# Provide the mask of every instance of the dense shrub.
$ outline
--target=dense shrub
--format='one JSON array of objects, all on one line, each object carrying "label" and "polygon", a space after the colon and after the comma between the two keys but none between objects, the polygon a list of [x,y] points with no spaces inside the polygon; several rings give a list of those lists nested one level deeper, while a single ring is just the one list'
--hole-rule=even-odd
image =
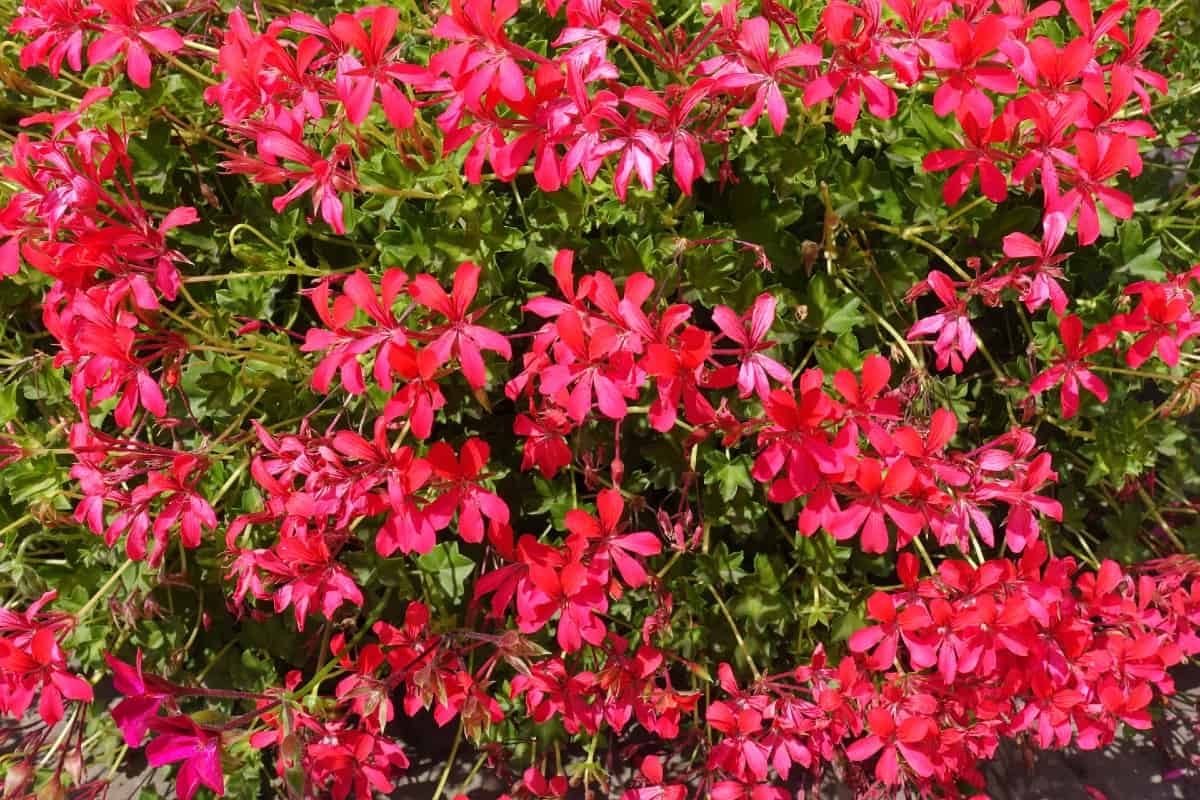
[{"label": "dense shrub", "polygon": [[1195,207],[1197,11],[1188,5],[879,0],[709,5],[631,0],[469,0],[431,7],[133,0],[29,0],[7,11],[0,315],[0,670],[4,798],[101,797],[139,749],[151,768],[171,766],[178,795],[366,798],[393,790],[426,742],[402,735],[400,717],[417,717],[456,732],[433,796],[452,795],[451,766],[466,750],[515,797],[766,798],[792,797],[831,773],[861,796],[973,796],[986,790],[979,768],[1008,739],[1038,749],[1106,747],[1124,728],[1147,729],[1177,665],[1200,653],[1199,458],[1189,445],[1200,388]]}]

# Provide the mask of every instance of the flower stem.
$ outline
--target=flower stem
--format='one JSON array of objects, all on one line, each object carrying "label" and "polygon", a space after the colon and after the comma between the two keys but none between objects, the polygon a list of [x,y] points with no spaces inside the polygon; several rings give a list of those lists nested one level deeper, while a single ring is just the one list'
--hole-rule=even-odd
[{"label": "flower stem", "polygon": [[397,189],[382,186],[359,184],[356,188],[357,191],[374,194],[410,199],[418,199],[435,200],[440,199],[445,196],[444,193],[434,193],[422,190],[406,189]]},{"label": "flower stem", "polygon": [[189,66],[173,55],[159,50],[158,54],[162,56],[168,63],[193,77],[210,86],[216,86],[219,82],[210,76],[205,75],[197,70]]},{"label": "flower stem", "polygon": [[431,800],[439,800],[443,792],[456,759],[459,748],[464,736],[465,719],[461,711],[459,712],[459,722],[451,750],[447,758],[439,780],[434,790]]},{"label": "flower stem", "polygon": [[1092,366],[1089,368],[1094,371],[1131,376],[1155,380],[1166,380],[1178,383],[1186,380],[1185,378],[1165,373],[1156,373],[1147,371],[1130,369],[1118,367]]},{"label": "flower stem", "polygon": [[130,559],[126,559],[122,564],[109,578],[79,611],[75,616],[77,623],[87,618],[87,617],[95,607],[108,593],[115,585],[129,566],[134,562]]},{"label": "flower stem", "polygon": [[736,641],[746,660],[756,681],[761,678],[761,674],[755,663],[748,647],[745,642],[735,621],[717,590],[710,584],[708,588],[718,606],[731,628]]}]

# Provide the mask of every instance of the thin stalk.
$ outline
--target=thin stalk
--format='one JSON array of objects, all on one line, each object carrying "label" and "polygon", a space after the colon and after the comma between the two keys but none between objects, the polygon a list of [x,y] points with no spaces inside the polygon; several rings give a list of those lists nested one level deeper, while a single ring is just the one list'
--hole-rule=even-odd
[{"label": "thin stalk", "polygon": [[460,711],[459,716],[459,721],[452,747],[432,796],[431,800],[439,800],[443,792],[456,759],[459,748],[464,737],[465,720],[463,715]]},{"label": "thin stalk", "polygon": [[928,552],[923,543],[918,536],[912,540],[914,544],[931,575],[936,575],[937,571]]},{"label": "thin stalk", "polygon": [[127,744],[123,743],[121,747],[114,759],[105,780],[110,781],[112,780],[124,759],[124,758],[127,753],[129,748]]},{"label": "thin stalk", "polygon": [[211,658],[206,666],[198,673],[194,679],[196,683],[202,683],[203,680],[221,658],[231,649],[236,642],[235,640],[231,640],[223,647]]},{"label": "thin stalk", "polygon": [[874,308],[858,290],[839,277],[835,277],[836,282],[855,295],[876,324],[883,328],[892,338],[904,354],[915,371],[924,372],[924,364],[915,354],[905,337],[884,317]]},{"label": "thin stalk", "polygon": [[1187,381],[1186,378],[1169,374],[1130,369],[1118,367],[1092,366],[1088,368],[1094,371],[1096,371],[1155,380],[1166,380],[1178,383]]},{"label": "thin stalk", "polygon": [[1173,545],[1182,553],[1186,552],[1187,548],[1162,515],[1157,505],[1143,486],[1138,485],[1137,490],[1139,497],[1147,506],[1152,518],[1157,522]]},{"label": "thin stalk", "polygon": [[13,530],[17,529],[29,522],[34,520],[33,514],[27,513],[0,530],[0,537],[2,537]]},{"label": "thin stalk", "polygon": [[717,590],[710,584],[708,588],[725,618],[730,626],[738,646],[746,659],[756,682],[761,678],[761,674],[755,663],[748,647],[745,642],[735,621]]},{"label": "thin stalk", "polygon": [[204,74],[186,64],[171,54],[159,50],[157,55],[161,55],[168,63],[193,77],[210,86],[216,86],[219,82],[212,77]]},{"label": "thin stalk", "polygon": [[[459,786],[456,795],[465,795],[471,781],[482,767],[487,758],[487,753],[485,752],[478,757],[469,773]],[[536,738],[534,742],[536,747]]]},{"label": "thin stalk", "polygon": [[656,578],[661,580],[670,570],[685,552],[682,550],[677,550],[663,567],[655,573]]},{"label": "thin stalk", "polygon": [[434,193],[422,190],[402,189],[397,189],[382,186],[359,184],[356,189],[362,192],[409,199],[420,199],[433,200],[442,199],[446,193]]},{"label": "thin stalk", "polygon": [[127,558],[116,571],[109,578],[83,607],[76,613],[75,617],[77,623],[86,619],[91,612],[95,607],[108,593],[114,586],[128,568],[134,562]]},{"label": "thin stalk", "polygon": [[[944,219],[939,227],[944,230],[945,228],[949,227],[950,223],[961,217],[980,205],[988,201],[987,196],[981,196],[961,207]],[[911,229],[912,234],[918,232],[914,229]]]},{"label": "thin stalk", "polygon": [[932,253],[960,277],[968,282],[973,280],[969,273],[940,248],[928,241],[914,234],[912,229],[902,229],[882,223],[868,222],[869,227],[899,236],[903,240],[916,244]]},{"label": "thin stalk", "polygon": [[201,52],[212,55],[216,55],[220,52],[218,49],[193,40],[189,40],[185,42],[186,46]]},{"label": "thin stalk", "polygon": [[195,284],[246,279],[270,276],[284,276],[293,275],[305,277],[322,277],[328,274],[316,270],[299,272],[293,269],[280,269],[276,270],[248,271],[188,276],[181,279],[184,284]]},{"label": "thin stalk", "polygon": [[258,361],[284,367],[290,367],[290,360],[277,358],[264,354],[251,351],[205,344],[190,344],[189,349],[194,351],[219,353],[227,356],[240,358],[244,360]]},{"label": "thin stalk", "polygon": [[52,759],[54,754],[62,744],[71,730],[79,710],[80,706],[73,703],[70,714],[53,742],[40,763],[39,768],[45,768]]},{"label": "thin stalk", "polygon": [[273,250],[285,256],[287,251],[277,243],[271,240],[255,227],[247,223],[243,222],[235,225],[229,232],[227,239],[231,250],[236,246],[236,234],[242,230],[247,230],[254,234],[257,238]]}]

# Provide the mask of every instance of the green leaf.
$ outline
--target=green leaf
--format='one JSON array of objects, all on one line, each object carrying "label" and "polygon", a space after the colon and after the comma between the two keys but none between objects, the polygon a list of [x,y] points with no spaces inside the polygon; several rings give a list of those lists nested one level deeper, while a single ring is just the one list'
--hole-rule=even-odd
[{"label": "green leaf", "polygon": [[428,553],[417,558],[417,565],[424,572],[432,577],[436,584],[452,601],[457,601],[464,596],[467,580],[475,566],[475,561],[460,553],[458,542],[445,542],[438,545]]},{"label": "green leaf", "polygon": [[12,383],[0,387],[0,425],[6,424],[16,416],[17,410],[17,394],[18,384]]}]

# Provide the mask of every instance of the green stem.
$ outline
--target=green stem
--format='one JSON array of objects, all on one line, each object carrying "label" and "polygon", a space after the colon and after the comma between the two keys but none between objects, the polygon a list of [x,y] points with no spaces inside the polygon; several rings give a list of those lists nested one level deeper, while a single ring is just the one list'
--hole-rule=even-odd
[{"label": "green stem", "polygon": [[217,493],[212,499],[211,503],[214,505],[220,500],[236,481],[244,472],[249,465],[249,461],[244,459],[220,488]]},{"label": "green stem", "polygon": [[172,54],[161,51],[157,51],[168,63],[193,77],[210,86],[216,86],[219,82],[212,77],[204,74],[186,64]]},{"label": "green stem", "polygon": [[305,277],[324,277],[327,273],[314,270],[301,272],[293,269],[278,269],[274,270],[248,271],[188,276],[181,279],[183,283],[188,284],[210,283],[231,280],[236,280],[272,276],[288,276],[293,275]]},{"label": "green stem", "polygon": [[356,188],[357,191],[374,194],[410,199],[438,200],[444,197],[446,193],[434,193],[422,190],[404,189],[396,189],[388,187],[373,185],[359,184]]},{"label": "green stem", "polygon": [[77,623],[85,620],[95,607],[107,594],[115,585],[130,565],[134,563],[131,559],[126,559],[121,565],[79,611],[75,615]]},{"label": "green stem", "polygon": [[[351,650],[364,637],[371,627],[381,616],[384,609],[391,598],[395,587],[389,587],[368,616],[366,621],[351,641],[347,644],[346,649]],[[302,697],[309,692],[314,690],[324,680],[338,668],[340,660],[336,657],[331,659],[301,688],[293,695],[297,697]]]},{"label": "green stem", "polygon": [[[988,197],[981,196],[961,207],[944,219],[939,227],[942,229],[949,227],[950,223],[966,214],[983,203],[988,202]],[[919,232],[912,228],[909,233],[914,233]]]},{"label": "green stem", "polygon": [[1187,548],[1161,514],[1157,505],[1143,486],[1138,485],[1137,490],[1139,496],[1146,505],[1153,519],[1161,526],[1168,538],[1180,553],[1187,553]]},{"label": "green stem", "polygon": [[77,705],[72,705],[70,715],[62,726],[61,730],[40,762],[39,767],[43,769],[49,764],[56,752],[72,729],[80,707]]},{"label": "green stem", "polygon": [[210,659],[208,663],[196,676],[194,680],[196,684],[202,684],[203,680],[216,664],[233,646],[237,641],[231,640],[223,647]]},{"label": "green stem", "polygon": [[684,552],[683,550],[677,550],[663,567],[655,573],[656,578],[661,580],[677,562],[680,559]]},{"label": "green stem", "polygon": [[443,792],[456,759],[459,748],[464,736],[465,718],[460,710],[459,717],[459,721],[452,747],[432,796],[431,800],[439,800]]},{"label": "green stem", "polygon": [[283,367],[291,366],[289,360],[270,356],[266,354],[226,347],[203,344],[190,344],[189,349],[193,351],[217,353],[246,360],[257,361]]},{"label": "green stem", "polygon": [[242,410],[216,438],[213,442],[214,445],[220,443],[233,433],[234,430],[241,427],[249,413],[253,410],[256,405],[262,397],[266,390],[265,387],[257,390],[253,398],[249,402],[245,404]]},{"label": "green stem", "polygon": [[937,571],[928,552],[920,538],[916,537],[912,541],[922,558],[931,576],[936,575]]},{"label": "green stem", "polygon": [[[478,757],[469,773],[458,788],[456,795],[465,795],[471,781],[482,767],[487,759],[488,754],[485,752]],[[534,741],[536,746],[536,738]]]},{"label": "green stem", "polygon": [[962,267],[940,248],[928,241],[914,234],[912,229],[903,229],[881,223],[867,222],[869,227],[899,236],[903,240],[913,243],[929,251],[945,264],[961,278],[969,282],[974,279]]},{"label": "green stem", "polygon": [[835,280],[841,287],[854,294],[859,300],[863,307],[872,318],[874,322],[886,331],[905,355],[913,369],[919,373],[925,372],[923,362],[917,357],[905,337],[884,317],[868,302],[861,292],[840,277],[835,276]]},{"label": "green stem", "polygon": [[1141,370],[1137,370],[1118,367],[1092,366],[1088,368],[1095,371],[1131,376],[1155,380],[1166,380],[1178,383],[1186,381],[1186,378],[1164,373],[1155,373]]},{"label": "green stem", "polygon": [[26,513],[2,529],[0,529],[0,538],[12,531],[21,527],[27,523],[34,520],[33,514]]},{"label": "green stem", "polygon": [[748,647],[745,642],[735,621],[717,590],[710,584],[708,588],[725,618],[730,626],[738,646],[742,652],[756,681],[761,678],[761,674],[755,663]]},{"label": "green stem", "polygon": [[114,759],[112,764],[106,777],[106,781],[111,781],[116,774],[127,753],[129,748],[127,744],[123,743],[121,747]]},{"label": "green stem", "polygon": [[189,40],[185,42],[186,46],[198,51],[211,55],[216,55],[220,53],[218,49],[193,40]]},{"label": "green stem", "polygon": [[273,250],[281,254],[286,255],[286,250],[277,243],[266,237],[263,233],[253,226],[247,223],[243,222],[235,225],[230,231],[227,237],[231,252],[235,248],[236,244],[236,236],[239,231],[243,230],[247,230],[254,234],[257,238]]}]

